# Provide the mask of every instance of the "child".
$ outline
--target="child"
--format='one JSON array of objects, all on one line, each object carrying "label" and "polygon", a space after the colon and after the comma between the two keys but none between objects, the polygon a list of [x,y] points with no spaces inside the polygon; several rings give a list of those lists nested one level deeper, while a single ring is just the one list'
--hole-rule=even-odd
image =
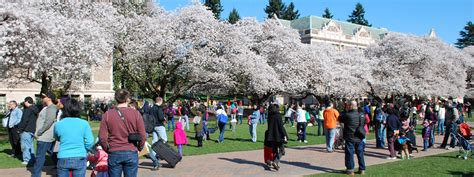
[{"label": "child", "polygon": [[399,136],[398,141],[400,145],[400,148],[399,153],[401,154],[401,158],[404,160],[406,159],[410,159],[409,152],[409,138],[407,138],[405,132],[401,131]]},{"label": "child", "polygon": [[177,122],[176,125],[176,129],[174,131],[174,143],[178,148],[178,152],[180,156],[181,158],[182,156],[182,145],[184,145],[188,144],[187,137],[187,136],[184,130],[181,122]]},{"label": "child", "polygon": [[202,113],[198,111],[197,113],[197,117],[196,115],[193,120],[195,132],[195,137],[197,141],[198,145],[198,147],[202,147],[203,135],[204,134],[203,129],[203,125],[201,123],[201,117]]},{"label": "child", "polygon": [[423,126],[424,128],[422,130],[423,146],[423,150],[421,151],[427,151],[428,149],[429,142],[431,129],[430,128],[429,123],[427,120],[423,122]]},{"label": "child", "polygon": [[[96,172],[97,171],[96,177],[108,177],[108,155],[102,148],[98,143],[96,146],[97,151],[96,152],[96,153],[90,156],[89,156],[87,160],[91,163],[92,166],[96,166],[93,168]],[[94,172],[93,170],[93,174],[95,174]]]}]

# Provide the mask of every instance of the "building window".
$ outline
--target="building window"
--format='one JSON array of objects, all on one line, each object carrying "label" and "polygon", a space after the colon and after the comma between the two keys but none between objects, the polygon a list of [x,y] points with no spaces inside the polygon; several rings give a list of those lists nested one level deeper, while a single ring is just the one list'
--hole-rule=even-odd
[{"label": "building window", "polygon": [[0,94],[0,113],[3,114],[7,111],[6,102],[6,95],[4,94]]}]

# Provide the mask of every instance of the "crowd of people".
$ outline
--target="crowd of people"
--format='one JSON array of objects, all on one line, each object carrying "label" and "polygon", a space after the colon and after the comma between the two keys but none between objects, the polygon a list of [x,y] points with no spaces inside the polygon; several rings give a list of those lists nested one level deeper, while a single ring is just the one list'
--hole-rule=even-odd
[{"label": "crowd of people", "polygon": [[[367,134],[372,130],[375,134],[376,148],[388,148],[387,159],[409,159],[413,156],[412,151],[417,150],[416,134],[417,124],[422,126],[423,151],[433,148],[436,135],[444,135],[440,148],[453,148],[457,144],[451,134],[459,123],[464,121],[464,113],[470,114],[470,105],[458,103],[452,100],[405,101],[390,103],[374,100],[334,102],[327,101],[323,104],[308,105],[301,102],[292,104],[281,105],[275,101],[262,105],[244,106],[242,101],[223,103],[215,102],[202,102],[197,99],[165,103],[161,97],[155,98],[152,105],[146,101],[141,105],[131,97],[127,90],[118,90],[115,94],[115,104],[104,111],[101,119],[98,138],[94,139],[91,128],[86,120],[81,119],[83,108],[81,102],[68,97],[57,99],[53,92],[43,93],[41,107],[35,105],[31,97],[24,98],[22,111],[16,101],[9,101],[9,111],[2,121],[4,127],[8,129],[9,140],[12,147],[12,157],[22,158],[24,165],[32,165],[32,177],[39,177],[45,162],[46,152],[50,155],[57,169],[58,176],[85,176],[88,161],[94,164],[98,174],[106,174],[111,177],[126,176],[137,176],[139,154],[148,148],[146,155],[153,161],[153,170],[158,170],[160,166],[160,157],[149,145],[159,142],[168,143],[167,132],[172,131],[174,143],[177,147],[179,156],[183,156],[183,146],[189,143],[186,134],[192,124],[198,147],[203,147],[203,141],[210,140],[210,133],[220,130],[216,143],[224,143],[227,124],[232,131],[236,132],[236,127],[242,125],[246,117],[249,130],[249,138],[253,143],[257,143],[257,125],[267,124],[264,138],[265,160],[266,168],[279,170],[280,159],[285,155],[285,145],[290,138],[286,132],[287,124],[296,130],[296,141],[308,144],[307,131],[309,125],[317,129],[317,136],[325,136],[327,153],[331,153],[343,145],[347,172],[351,175],[355,174],[354,154],[358,157],[359,173],[365,174],[364,154]],[[147,143],[147,138],[153,136],[151,143]],[[37,143],[35,152],[33,144],[35,139]],[[215,117],[216,124],[211,123]]]}]

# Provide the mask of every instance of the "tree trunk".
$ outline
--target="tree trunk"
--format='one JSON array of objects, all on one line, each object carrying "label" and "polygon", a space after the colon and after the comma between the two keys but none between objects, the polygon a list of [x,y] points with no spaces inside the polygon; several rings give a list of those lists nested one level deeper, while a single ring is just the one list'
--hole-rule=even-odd
[{"label": "tree trunk", "polygon": [[42,72],[41,79],[41,88],[40,95],[44,94],[42,93],[46,93],[50,90],[51,84],[51,79],[52,79],[46,72]]}]

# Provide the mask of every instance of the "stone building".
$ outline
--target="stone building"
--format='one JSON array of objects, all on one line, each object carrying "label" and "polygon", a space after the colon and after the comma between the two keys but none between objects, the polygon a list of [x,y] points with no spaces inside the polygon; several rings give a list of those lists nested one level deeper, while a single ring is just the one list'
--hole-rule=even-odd
[{"label": "stone building", "polygon": [[[112,62],[105,62],[105,65],[98,68],[93,68],[92,79],[92,84],[87,88],[82,85],[76,85],[71,88],[68,93],[70,96],[79,100],[83,101],[86,106],[96,100],[109,100],[113,97],[114,93],[113,88],[113,68]],[[40,95],[41,85],[37,83],[32,82],[25,84],[19,84],[14,87],[10,87],[5,83],[0,82],[0,114],[7,110],[6,106],[10,100],[14,100],[18,102],[23,102],[24,98],[29,96],[39,101],[40,99]]]}]

